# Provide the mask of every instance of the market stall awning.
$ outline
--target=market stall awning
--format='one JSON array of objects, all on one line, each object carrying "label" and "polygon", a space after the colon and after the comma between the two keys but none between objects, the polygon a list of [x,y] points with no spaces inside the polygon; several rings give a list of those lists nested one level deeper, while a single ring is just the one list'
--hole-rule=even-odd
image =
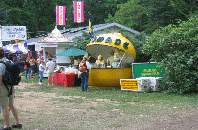
[{"label": "market stall awning", "polygon": [[122,59],[122,63],[127,64],[125,63],[130,63],[134,62],[134,59],[136,59],[136,54],[135,49],[132,43],[120,33],[110,33],[106,34],[102,34],[98,36],[97,37],[95,41],[91,41],[87,44],[86,49],[89,54],[96,59],[97,59],[98,55],[102,55],[104,60],[106,61],[111,55],[110,52],[113,51],[119,55],[120,59]]},{"label": "market stall awning", "polygon": [[30,51],[27,47],[27,43],[26,42],[24,43],[15,44],[11,44],[4,46],[3,47],[3,48],[6,54],[7,53],[22,53],[26,54]]},{"label": "market stall awning", "polygon": [[71,47],[71,48],[62,52],[56,54],[55,56],[78,56],[87,54],[88,53],[84,50],[79,49],[74,47]]},{"label": "market stall awning", "polygon": [[48,36],[41,40],[36,43],[49,44],[69,44],[73,42],[73,41],[68,39],[68,38],[61,34],[61,33],[56,27]]}]

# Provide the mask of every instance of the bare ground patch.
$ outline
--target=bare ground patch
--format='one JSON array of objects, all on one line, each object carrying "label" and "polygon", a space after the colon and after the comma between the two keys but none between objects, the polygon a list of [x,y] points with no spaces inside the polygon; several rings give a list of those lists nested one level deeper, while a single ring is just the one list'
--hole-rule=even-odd
[{"label": "bare ground patch", "polygon": [[[19,114],[21,121],[24,125],[23,130],[36,130],[34,129],[42,130],[56,130],[77,129],[81,130],[82,129],[110,129],[114,130],[121,129],[135,129],[133,130],[155,129],[159,130],[164,129],[185,129],[191,130],[198,129],[197,124],[198,120],[197,118],[198,116],[197,109],[181,110],[175,112],[173,108],[164,108],[163,113],[157,114],[137,114],[135,113],[129,114],[119,109],[119,103],[115,101],[111,101],[108,99],[96,99],[95,101],[91,101],[81,96],[61,96],[55,93],[48,93],[29,91],[31,92],[20,92],[16,97],[15,102],[16,106],[19,110]],[[35,84],[20,83],[17,89],[24,89]],[[134,102],[128,102],[124,104],[131,105],[131,110],[134,105],[138,105]],[[105,106],[107,105],[114,106],[109,108]],[[153,106],[154,108],[158,106]]]}]

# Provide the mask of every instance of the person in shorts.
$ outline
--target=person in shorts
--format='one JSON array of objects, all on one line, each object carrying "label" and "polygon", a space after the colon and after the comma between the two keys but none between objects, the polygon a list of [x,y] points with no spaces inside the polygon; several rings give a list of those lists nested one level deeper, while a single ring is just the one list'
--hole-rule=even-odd
[{"label": "person in shorts", "polygon": [[46,68],[48,79],[48,87],[50,84],[50,76],[52,79],[52,86],[54,83],[54,77],[53,79],[54,75],[55,63],[56,62],[53,62],[51,57],[49,57],[48,60],[49,60],[46,64]]},{"label": "person in shorts", "polygon": [[[0,63],[0,105],[2,106],[3,114],[5,121],[5,126],[3,126],[0,130],[11,130],[11,128],[22,128],[22,123],[21,125],[18,117],[18,112],[15,106],[14,105],[13,101],[14,99],[14,86],[12,90],[13,90],[12,94],[8,97],[9,92],[8,91],[7,89],[2,82],[3,75],[5,74],[5,68],[6,68],[4,64],[5,63]],[[15,118],[16,122],[16,124],[15,124],[10,127],[9,116],[9,109],[11,110]],[[0,61],[5,62],[9,60],[5,58],[5,53],[3,48],[1,46],[0,49]],[[9,89],[12,87],[10,86],[7,87],[11,87]]]},{"label": "person in shorts", "polygon": [[36,62],[34,58],[32,57],[34,56],[30,56],[29,65],[30,63],[31,73],[31,78],[33,78],[33,74],[35,69],[35,62]]}]

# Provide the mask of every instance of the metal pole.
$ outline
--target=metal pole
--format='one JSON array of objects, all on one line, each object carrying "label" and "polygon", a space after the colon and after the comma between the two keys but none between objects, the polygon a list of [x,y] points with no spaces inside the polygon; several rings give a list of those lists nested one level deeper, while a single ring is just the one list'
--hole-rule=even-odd
[{"label": "metal pole", "polygon": [[125,52],[122,57],[117,67],[119,67],[124,57],[126,52]]}]

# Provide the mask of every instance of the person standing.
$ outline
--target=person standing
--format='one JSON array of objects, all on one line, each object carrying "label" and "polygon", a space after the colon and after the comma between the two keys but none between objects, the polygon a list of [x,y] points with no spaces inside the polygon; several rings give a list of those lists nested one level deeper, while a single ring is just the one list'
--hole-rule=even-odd
[{"label": "person standing", "polygon": [[54,72],[55,66],[55,62],[53,62],[51,57],[49,57],[48,60],[49,60],[46,65],[46,69],[48,78],[48,87],[50,84],[50,76],[52,79],[52,85],[54,85]]},{"label": "person standing", "polygon": [[31,57],[30,55],[29,65],[30,63],[31,73],[31,78],[33,78],[33,74],[35,69],[35,60],[32,55]]},{"label": "person standing", "polygon": [[[16,124],[12,125],[12,128],[22,128],[22,123],[21,125],[18,117],[18,112],[16,108],[13,103],[14,97],[14,87],[13,90],[12,94],[8,97],[9,92],[8,91],[7,89],[2,82],[3,75],[5,74],[5,68],[6,68],[4,64],[2,63],[0,63],[0,104],[2,107],[4,119],[5,119],[5,123],[6,123],[4,127],[0,129],[1,130],[11,130],[9,119],[9,107],[12,112],[16,121]],[[0,48],[0,61],[6,62],[7,61],[9,60],[5,58],[5,53],[3,48],[1,46]],[[12,86],[7,86],[10,87]]]},{"label": "person standing", "polygon": [[[86,67],[86,71],[80,73],[82,74],[80,74],[81,80],[81,85],[82,91],[86,91],[87,93],[88,83],[89,75],[89,71],[91,68],[91,66],[89,62],[88,61],[88,57],[86,56],[84,56],[82,61],[81,62],[85,63]],[[79,63],[79,67],[80,69],[80,65]]]},{"label": "person standing", "polygon": [[105,68],[105,64],[102,56],[100,54],[98,57],[98,60],[96,60],[95,65],[95,67],[100,68]]},{"label": "person standing", "polygon": [[43,73],[45,68],[44,65],[44,61],[40,61],[39,70],[39,77],[40,75],[39,81],[39,85],[42,85]]},{"label": "person standing", "polygon": [[113,49],[110,53],[110,57],[108,57],[107,62],[107,66],[112,66],[112,64],[114,60],[114,53]]},{"label": "person standing", "polygon": [[29,80],[30,78],[31,68],[30,67],[29,60],[30,60],[28,56],[25,62],[26,67],[27,65],[27,69],[25,71],[25,77],[27,80],[27,76]]}]

